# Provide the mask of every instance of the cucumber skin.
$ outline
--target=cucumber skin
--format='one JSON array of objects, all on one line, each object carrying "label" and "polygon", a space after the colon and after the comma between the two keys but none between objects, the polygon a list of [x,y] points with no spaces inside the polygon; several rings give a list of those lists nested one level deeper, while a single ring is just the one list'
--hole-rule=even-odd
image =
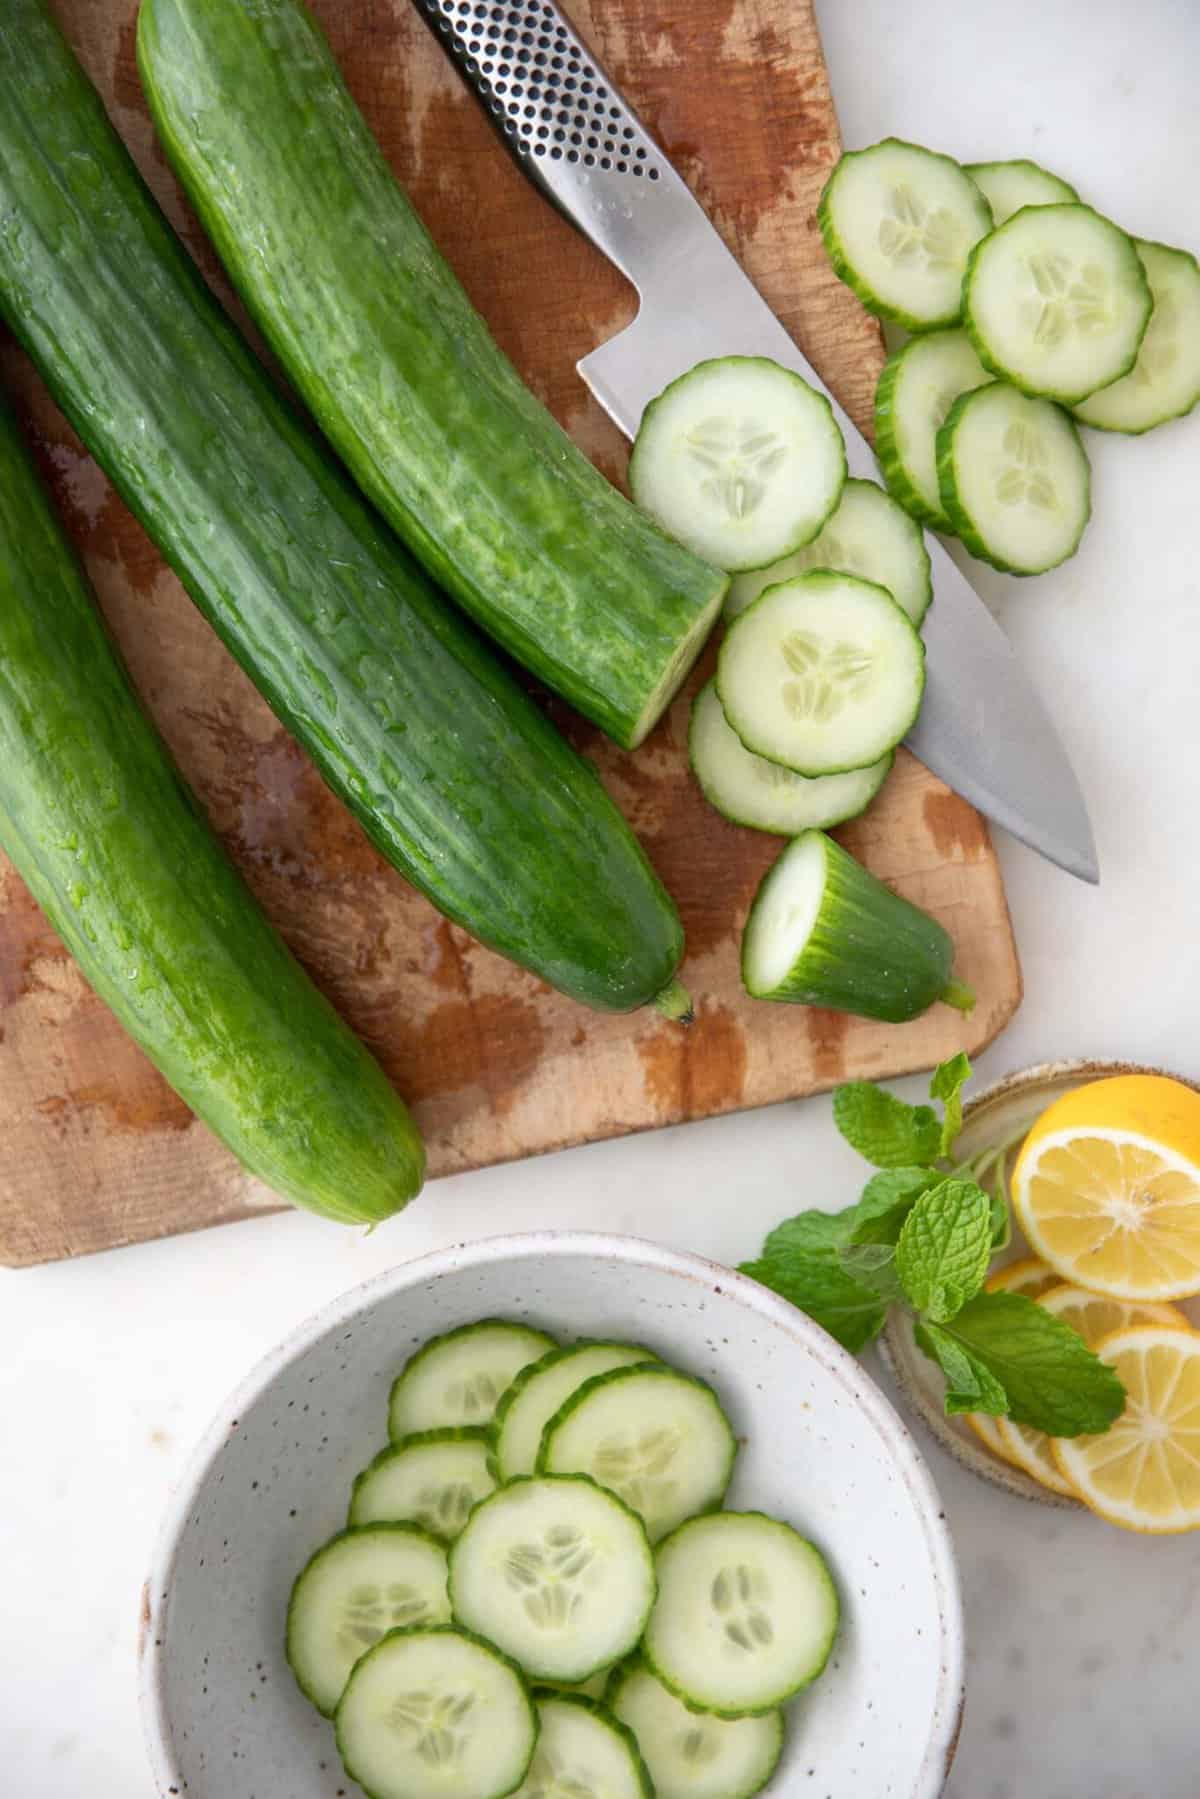
[{"label": "cucumber skin", "polygon": [[[292,1626],[297,1595],[305,1576],[329,1551],[346,1539],[379,1531],[393,1532],[413,1536],[437,1548],[445,1555],[447,1546],[417,1523],[406,1521],[377,1521],[363,1526],[349,1525],[322,1544],[309,1558],[293,1583],[288,1604],[285,1629],[285,1657],[300,1690],[306,1698],[323,1717],[331,1718],[335,1713],[320,1706],[305,1684],[293,1658],[292,1645]],[[429,1626],[416,1626],[412,1629],[425,1629]]]},{"label": "cucumber skin", "polygon": [[[401,1627],[388,1632],[357,1662],[333,1716],[336,1747],[346,1773],[354,1780],[360,1780],[346,1754],[340,1724],[341,1706],[357,1671],[369,1657],[395,1638],[413,1638],[423,1635],[451,1635],[470,1642],[485,1651],[515,1675],[526,1703],[532,1727],[532,1739],[529,1756],[518,1780],[508,1792],[515,1793],[527,1776],[536,1751],[539,1723],[530,1685],[520,1665],[496,1645],[457,1623],[444,1625]],[[370,1788],[362,1786],[367,1799],[373,1799]]]},{"label": "cucumber skin", "polygon": [[[842,152],[823,188],[817,210],[817,222],[827,255],[838,278],[853,291],[864,307],[876,317],[893,323],[915,334],[958,324],[962,317],[961,305],[954,313],[935,319],[922,319],[880,299],[846,259],[832,216],[832,195],[839,169],[847,160],[867,154],[885,145],[918,151],[922,154],[950,164],[965,173],[955,159],[910,141],[890,136],[860,151]],[[981,192],[978,197],[991,229],[991,212]]]},{"label": "cucumber skin", "polygon": [[1076,553],[1091,516],[1090,465],[1080,439],[1078,428],[1069,412],[1062,408],[1064,418],[1070,423],[1075,441],[1089,473],[1087,504],[1079,530],[1070,548],[1054,562],[1034,568],[1021,568],[1004,560],[990,549],[975,527],[970,515],[959,502],[954,463],[954,431],[972,399],[995,385],[1016,385],[1011,383],[998,382],[967,391],[954,402],[937,435],[937,468],[942,502],[951,521],[951,528],[971,554],[1001,572],[1024,577],[1036,576],[1060,565]]},{"label": "cucumber skin", "polygon": [[[1071,411],[1077,422],[1091,429],[1122,436],[1139,436],[1162,425],[1189,415],[1200,401],[1200,390],[1192,399],[1172,412],[1158,416],[1143,426],[1134,427],[1110,425],[1084,415],[1080,408],[1086,406],[1089,400],[1103,394],[1106,390],[1100,389],[1097,394],[1077,403]],[[1200,263],[1191,252],[1152,240],[1135,240],[1135,250],[1142,246],[1181,258],[1190,263],[1200,280]]]},{"label": "cucumber skin", "polygon": [[534,1684],[533,1691],[535,1707],[544,1701],[573,1706],[597,1718],[618,1736],[629,1753],[632,1768],[644,1799],[655,1799],[655,1791],[638,1743],[633,1731],[612,1713],[605,1702],[583,1694],[566,1692],[561,1689]]},{"label": "cucumber skin", "polygon": [[628,749],[656,723],[701,647],[699,641],[649,718],[646,707],[701,615],[718,607],[728,578],[677,544],[603,478],[528,389],[494,341],[390,171],[314,20],[293,0],[145,0],[138,21],[138,62],[157,132],[208,234],[261,331],[357,482],[432,575],[513,656]]},{"label": "cucumber skin", "polygon": [[423,1184],[424,1150],[415,1126],[381,1069],[291,956],[220,847],[139,702],[7,409],[0,406],[0,841],[91,985],[187,1104],[254,1174],[292,1202],[344,1223],[376,1223],[402,1208]]},{"label": "cucumber skin", "polygon": [[678,915],[599,779],[418,570],[284,400],[223,313],[144,186],[88,81],[38,0],[5,0],[0,10],[0,62],[6,81],[0,140],[0,306],[67,417],[184,582],[192,598],[382,854],[456,923],[582,1003],[603,1011],[632,1011],[669,984],[684,947]]},{"label": "cucumber skin", "polygon": [[[543,1357],[519,1370],[513,1381],[500,1397],[490,1425],[485,1428],[489,1441],[488,1469],[497,1485],[503,1484],[504,1477],[499,1465],[498,1453],[503,1424],[507,1413],[518,1394],[535,1374],[568,1358],[580,1350],[592,1348],[641,1348],[633,1344],[619,1343],[615,1340],[583,1338],[566,1345],[549,1350]],[[644,1360],[651,1363],[657,1359],[647,1349]],[[631,1363],[626,1366],[640,1365]]]},{"label": "cucumber skin", "polygon": [[[833,1603],[833,1623],[822,1658],[812,1671],[801,1680],[773,1697],[770,1701],[746,1711],[723,1710],[716,1706],[700,1704],[666,1676],[654,1658],[648,1642],[649,1629],[640,1644],[639,1653],[647,1670],[671,1693],[691,1710],[700,1714],[733,1721],[745,1717],[761,1717],[777,1711],[789,1700],[809,1687],[824,1671],[841,1623],[841,1599],[826,1559],[810,1540],[800,1537],[823,1571]],[[793,1527],[757,1509],[745,1509],[734,1514],[787,1530],[799,1538]],[[663,1553],[672,1541],[699,1520],[691,1518],[676,1527],[655,1548],[656,1571]]]},{"label": "cucumber skin", "polygon": [[952,522],[943,509],[933,509],[908,477],[897,443],[894,403],[894,392],[903,372],[902,361],[906,345],[890,355],[879,377],[874,398],[875,453],[886,490],[918,524],[944,534],[953,532]]},{"label": "cucumber skin", "polygon": [[770,992],[754,990],[748,975],[748,948],[754,916],[791,848],[813,834],[805,833],[785,849],[764,877],[753,902],[742,940],[742,982],[752,998],[817,1006],[891,1023],[910,1022],[952,990],[953,940],[936,920],[886,887],[823,832],[826,882],[817,921],[807,943],[786,977]]},{"label": "cucumber skin", "polygon": [[[998,379],[1005,381],[1029,397],[1051,400],[1067,408],[1087,398],[1098,389],[1091,389],[1085,394],[1065,394],[1034,387],[998,363],[990,353],[972,318],[970,306],[970,292],[979,259],[986,245],[1029,212],[1045,212],[1054,208],[1024,207],[988,236],[979,240],[969,253],[962,289],[963,300],[961,321],[982,364]],[[1107,386],[1129,373],[1134,366],[1152,314],[1153,302],[1149,287],[1131,238],[1110,220],[1082,203],[1063,202],[1062,209],[1090,212],[1125,238],[1140,272],[1148,303],[1141,329],[1131,355],[1123,367],[1101,385]]]}]

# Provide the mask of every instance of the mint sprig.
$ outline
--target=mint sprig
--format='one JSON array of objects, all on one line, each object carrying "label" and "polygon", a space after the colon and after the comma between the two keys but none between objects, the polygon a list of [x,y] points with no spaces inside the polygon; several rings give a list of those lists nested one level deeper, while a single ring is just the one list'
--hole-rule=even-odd
[{"label": "mint sprig", "polygon": [[962,1123],[962,1088],[972,1070],[962,1053],[935,1069],[929,1094],[943,1103],[943,1116],[927,1105],[912,1106],[865,1081],[837,1088],[832,1105],[839,1130],[877,1169],[856,1203],[836,1213],[810,1209],[780,1224],[766,1239],[760,1259],[741,1268],[811,1315],[851,1351],[859,1351],[880,1332],[890,1305],[899,1303],[913,1314],[916,1341],[946,1375],[946,1412],[978,1411],[1005,1416],[1058,1437],[1104,1431],[1122,1411],[1126,1395],[1114,1371],[1096,1357],[1071,1328],[1024,1296],[982,1291],[992,1255],[1007,1244],[1011,1228],[1005,1174],[1009,1144],[993,1147],[969,1162],[948,1166]]}]

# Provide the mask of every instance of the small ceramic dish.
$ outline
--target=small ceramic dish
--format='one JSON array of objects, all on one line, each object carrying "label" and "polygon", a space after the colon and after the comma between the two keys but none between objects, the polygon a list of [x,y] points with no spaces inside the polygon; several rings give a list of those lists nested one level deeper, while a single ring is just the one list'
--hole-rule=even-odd
[{"label": "small ceramic dish", "polygon": [[298,1693],[282,1652],[290,1583],[313,1550],[343,1524],[351,1479],[385,1439],[389,1383],[408,1355],[429,1336],[487,1315],[533,1320],[566,1339],[582,1335],[636,1340],[717,1385],[742,1443],[729,1503],[786,1516],[821,1546],[836,1573],[844,1615],[830,1666],[792,1711],[789,1747],[769,1792],[851,1799],[936,1799],[955,1747],[962,1698],[963,1642],[959,1591],[950,1538],[936,1491],[905,1426],[861,1367],[812,1322],[752,1281],[708,1262],[628,1238],[549,1232],[476,1243],[409,1263],[355,1290],[304,1325],[254,1372],[211,1427],[174,1499],[143,1601],[143,1715],[159,1793],[207,1799],[327,1799],[354,1791],[340,1768],[331,1730]]},{"label": "small ceramic dish", "polygon": [[[1080,1501],[1050,1490],[1020,1468],[992,1453],[962,1417],[947,1417],[943,1408],[944,1383],[938,1370],[915,1345],[910,1322],[894,1310],[881,1339],[881,1349],[907,1402],[945,1449],[969,1470],[1020,1497],[1055,1507],[1084,1510]],[[1168,1071],[1128,1063],[1081,1060],[1038,1065],[1007,1077],[978,1095],[964,1109],[963,1127],[956,1151],[963,1160],[991,1147],[1020,1137],[1055,1098],[1087,1082],[1128,1074],[1162,1074]],[[1031,1252],[1014,1220],[1012,1243],[1003,1258],[1004,1264],[1028,1256]],[[1191,1300],[1180,1308],[1200,1326],[1200,1301]]]}]

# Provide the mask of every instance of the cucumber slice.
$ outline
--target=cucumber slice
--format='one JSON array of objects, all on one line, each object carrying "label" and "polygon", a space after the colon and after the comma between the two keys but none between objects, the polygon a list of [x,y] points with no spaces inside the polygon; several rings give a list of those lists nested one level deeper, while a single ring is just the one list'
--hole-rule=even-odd
[{"label": "cucumber slice", "polygon": [[1200,398],[1200,266],[1189,252],[1140,239],[1134,243],[1149,283],[1155,305],[1132,371],[1074,407],[1075,418],[1094,428],[1138,435],[1191,410]]},{"label": "cucumber slice", "polygon": [[651,1543],[658,1540],[686,1518],[720,1505],[728,1486],[737,1449],[736,1438],[714,1392],[705,1382],[660,1364],[648,1364],[596,1376],[578,1389],[544,1428],[538,1460],[539,1474],[586,1475],[617,1496],[641,1518]]},{"label": "cucumber slice", "polygon": [[729,623],[749,607],[767,587],[819,567],[852,574],[884,587],[919,627],[932,597],[930,560],[921,531],[906,512],[872,480],[847,479],[838,506],[816,538],[807,546],[765,569],[745,573],[733,579],[723,611]]},{"label": "cucumber slice", "polygon": [[724,1512],[688,1521],[660,1546],[656,1556],[659,1591],[645,1634],[642,1652],[651,1671],[690,1708],[734,1718],[772,1711],[816,1678],[825,1667],[839,1622],[839,1601],[828,1567],[815,1547],[787,1524],[756,1512]]},{"label": "cucumber slice", "polygon": [[959,397],[938,435],[938,471],[943,504],[955,530],[971,553],[1006,572],[1029,575],[1044,572],[1074,555],[1090,515],[1090,466],[1071,417],[1051,401],[1031,398],[1006,382],[995,381]]},{"label": "cucumber slice", "polygon": [[494,1491],[497,1484],[489,1465],[489,1435],[484,1427],[462,1427],[415,1433],[384,1449],[354,1480],[348,1520],[351,1526],[381,1521],[411,1520],[444,1542],[452,1541],[461,1531],[474,1505]]},{"label": "cucumber slice", "polygon": [[442,1545],[414,1524],[396,1523],[347,1530],[334,1537],[313,1555],[294,1583],[287,1613],[286,1655],[302,1693],[326,1716],[332,1716],[356,1662],[381,1637],[396,1627],[447,1623],[451,1617],[447,1588],[447,1557]]},{"label": "cucumber slice", "polygon": [[938,922],[887,888],[823,833],[809,830],[788,846],[765,876],[751,908],[742,943],[742,979],[748,993],[755,998],[820,1006],[894,1023],[909,1021],[939,1000],[968,1012],[975,1001],[971,990],[951,977],[955,946]]},{"label": "cucumber slice", "polygon": [[891,751],[911,727],[919,711],[925,680],[923,644],[910,619],[882,587],[833,571],[814,571],[769,589],[730,629],[721,648],[715,682],[727,720],[747,748],[802,775],[814,776],[867,767]]},{"label": "cucumber slice", "polygon": [[603,1670],[583,1682],[573,1683],[545,1680],[539,1681],[539,1690],[560,1692],[565,1694],[601,1700],[605,1699],[610,1677],[610,1670]]},{"label": "cucumber slice", "polygon": [[802,776],[748,751],[726,720],[713,680],[698,692],[692,708],[689,741],[692,768],[709,803],[732,822],[791,837],[808,828],[825,828],[859,815],[872,802],[895,760],[891,752],[864,769],[813,778]]},{"label": "cucumber slice", "polygon": [[890,356],[881,374],[875,397],[875,450],[889,494],[916,520],[942,533],[953,529],[941,503],[936,466],[936,435],[955,400],[963,393],[990,380],[966,332],[957,327],[916,336]]},{"label": "cucumber slice", "polygon": [[784,1741],[784,1720],[780,1710],[734,1720],[692,1712],[638,1661],[615,1672],[608,1700],[615,1715],[633,1731],[651,1776],[657,1799],[750,1799],[767,1785],[779,1763]]},{"label": "cucumber slice", "polygon": [[630,490],[637,504],[680,542],[722,569],[741,570],[766,566],[812,539],[836,507],[846,475],[845,446],[828,400],[796,374],[766,358],[733,356],[701,362],[669,385],[644,411],[629,465]]},{"label": "cucumber slice", "polygon": [[488,1425],[499,1399],[521,1369],[556,1347],[553,1339],[537,1329],[503,1320],[485,1320],[450,1331],[429,1341],[411,1357],[392,1386],[389,1405],[389,1434],[395,1443],[411,1434],[449,1427]]},{"label": "cucumber slice", "polygon": [[817,217],[827,252],[836,272],[870,311],[914,331],[954,322],[961,316],[961,284],[971,248],[992,229],[991,213],[982,194],[953,158],[891,137],[863,150],[843,154],[823,190]]},{"label": "cucumber slice", "polygon": [[1070,184],[1027,158],[1003,161],[964,164],[964,170],[983,194],[991,210],[994,226],[999,227],[1022,207],[1079,202],[1079,194]]},{"label": "cucumber slice", "polygon": [[530,1766],[538,1735],[537,1717],[530,1693],[517,1666],[494,1646],[460,1629],[445,1625],[434,1629],[398,1630],[389,1634],[356,1663],[336,1711],[336,1741],[347,1773],[362,1786],[369,1799],[499,1799],[520,1786]]},{"label": "cucumber slice", "polygon": [[590,1341],[554,1351],[522,1370],[499,1403],[492,1427],[492,1468],[497,1483],[535,1471],[543,1430],[571,1394],[592,1377],[615,1369],[657,1360],[650,1351],[635,1345]]},{"label": "cucumber slice", "polygon": [[965,326],[984,366],[1029,394],[1074,404],[1132,369],[1152,311],[1151,290],[1132,240],[1114,224],[1080,203],[1024,208],[973,250],[963,286]]},{"label": "cucumber slice", "polygon": [[511,1653],[531,1678],[579,1683],[628,1654],[643,1632],[655,1593],[653,1559],[641,1520],[618,1498],[583,1475],[519,1476],[477,1507],[450,1552],[450,1596],[455,1620]]},{"label": "cucumber slice", "polygon": [[538,1691],[534,1696],[541,1729],[529,1773],[513,1799],[655,1799],[655,1793],[634,1733],[603,1705],[585,1697]]}]

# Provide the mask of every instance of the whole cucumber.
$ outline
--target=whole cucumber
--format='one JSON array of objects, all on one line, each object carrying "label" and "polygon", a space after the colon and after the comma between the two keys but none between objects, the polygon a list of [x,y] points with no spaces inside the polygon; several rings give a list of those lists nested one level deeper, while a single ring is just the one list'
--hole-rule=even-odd
[{"label": "whole cucumber", "polygon": [[728,578],[674,542],[602,477],[525,385],[495,342],[396,180],[346,86],[320,29],[298,0],[145,0],[138,21],[138,56],[144,89],[169,158],[254,319],[356,480],[438,582],[511,654],[625,747],[634,747],[656,723],[692,664],[719,611]]},{"label": "whole cucumber", "polygon": [[682,930],[674,908],[598,778],[411,560],[267,378],[166,223],[41,0],[4,0],[0,8],[0,307],[77,431],[178,573],[195,602],[383,854],[455,922],[579,1001],[602,1010],[629,1011],[667,992],[664,1007],[682,1006],[673,977],[682,952]]},{"label": "whole cucumber", "polygon": [[253,1173],[294,1203],[345,1223],[374,1223],[401,1209],[421,1188],[425,1160],[420,1136],[380,1067],[320,994],[277,935],[218,844],[140,704],[7,409],[0,405],[0,842],[91,984],[179,1094]]}]

